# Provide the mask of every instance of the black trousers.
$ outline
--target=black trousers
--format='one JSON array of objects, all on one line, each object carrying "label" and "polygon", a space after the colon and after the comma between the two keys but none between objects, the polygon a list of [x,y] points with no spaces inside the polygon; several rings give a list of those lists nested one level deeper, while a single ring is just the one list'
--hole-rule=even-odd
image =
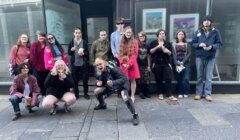
[{"label": "black trousers", "polygon": [[72,75],[74,82],[74,92],[77,98],[78,96],[79,98],[79,93],[78,84],[81,78],[83,81],[83,86],[84,94],[88,94],[88,77],[89,79],[88,67],[84,66],[72,66]]},{"label": "black trousers", "polygon": [[32,69],[32,72],[33,74],[36,78],[41,91],[41,94],[44,96],[46,96],[46,89],[44,83],[47,76],[49,72],[50,71],[37,71],[36,69]]},{"label": "black trousers", "polygon": [[[171,67],[167,65],[155,65],[153,69],[153,72],[155,76],[157,88],[157,90],[163,92],[161,93],[168,97],[172,95],[172,75],[173,75]],[[165,83],[162,82],[165,81]]]}]

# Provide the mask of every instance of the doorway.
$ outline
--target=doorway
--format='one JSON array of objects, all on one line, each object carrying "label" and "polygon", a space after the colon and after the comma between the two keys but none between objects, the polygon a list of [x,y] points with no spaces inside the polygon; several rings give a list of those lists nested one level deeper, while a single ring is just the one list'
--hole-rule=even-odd
[{"label": "doorway", "polygon": [[115,12],[114,11],[114,6],[115,0],[87,0],[80,2],[80,4],[82,29],[83,37],[87,42],[88,40],[89,45],[91,45],[93,41],[99,38],[99,31],[102,30],[106,30],[108,34],[108,38],[113,31],[113,17]]}]

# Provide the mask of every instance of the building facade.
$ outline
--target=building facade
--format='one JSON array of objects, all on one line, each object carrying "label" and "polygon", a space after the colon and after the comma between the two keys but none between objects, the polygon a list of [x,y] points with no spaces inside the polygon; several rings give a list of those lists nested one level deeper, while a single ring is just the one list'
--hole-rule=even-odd
[{"label": "building facade", "polygon": [[[84,39],[88,40],[89,44],[98,38],[98,32],[103,29],[107,31],[109,35],[115,30],[115,19],[122,17],[126,20],[126,23],[134,28],[135,34],[143,30],[147,33],[149,40],[156,38],[156,29],[161,28],[166,29],[167,33],[167,39],[173,42],[175,32],[179,29],[186,29],[188,35],[188,40],[191,41],[191,36],[201,23],[201,18],[207,15],[213,16],[215,26],[220,29],[223,40],[223,46],[218,52],[215,66],[213,83],[218,84],[224,84],[233,85],[240,84],[240,34],[236,33],[240,30],[240,0],[175,0],[0,0],[0,73],[0,85],[6,85],[11,83],[8,72],[8,56],[11,46],[16,43],[18,36],[22,33],[27,33],[30,37],[32,43],[37,39],[36,32],[42,31],[55,34],[61,44],[66,47],[72,37],[72,32],[75,26],[81,27]],[[196,79],[194,55],[194,50],[191,62],[191,80],[193,84]]]}]

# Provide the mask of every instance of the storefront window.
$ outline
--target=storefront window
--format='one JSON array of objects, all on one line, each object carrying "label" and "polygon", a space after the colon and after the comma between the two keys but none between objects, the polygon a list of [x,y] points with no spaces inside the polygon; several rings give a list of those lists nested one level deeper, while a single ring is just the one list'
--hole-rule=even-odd
[{"label": "storefront window", "polygon": [[44,25],[42,11],[42,7],[41,0],[26,0],[18,1],[12,0],[11,2],[7,1],[4,1],[0,3],[0,53],[0,82],[10,81],[9,75],[8,72],[8,62],[9,64],[8,56],[11,46],[17,43],[18,36],[24,33],[28,34],[32,43],[36,40],[36,32],[39,31],[43,31],[44,29]]},{"label": "storefront window", "polygon": [[[207,4],[206,0],[167,0],[169,1],[163,0],[140,0],[135,3],[135,26],[136,34],[142,30],[146,32],[148,37],[148,43],[157,38],[156,37],[156,31],[160,28],[164,28],[167,32],[167,40],[174,41],[174,37],[175,35],[176,29],[184,29],[187,33],[188,41],[190,42],[193,34],[199,26],[199,22],[202,17],[206,15],[206,9]],[[196,81],[195,58],[194,52],[191,60],[191,74],[190,78],[192,81]],[[174,25],[176,22],[178,26]]]},{"label": "storefront window", "polygon": [[240,81],[240,44],[239,40],[240,36],[239,32],[240,30],[240,8],[239,10],[240,1],[238,0],[228,0],[226,6],[226,1],[222,0],[213,0],[212,12],[212,16],[214,20],[214,24],[217,26],[221,33],[223,41],[223,45],[221,49],[219,51],[216,62],[218,66],[220,76],[222,81]]},{"label": "storefront window", "polygon": [[73,36],[73,29],[76,27],[81,27],[81,23],[80,18],[81,20],[80,13],[80,6],[79,4],[64,0],[45,0],[45,7],[47,28],[47,32],[50,33],[54,34],[58,40],[61,44],[68,44]]}]

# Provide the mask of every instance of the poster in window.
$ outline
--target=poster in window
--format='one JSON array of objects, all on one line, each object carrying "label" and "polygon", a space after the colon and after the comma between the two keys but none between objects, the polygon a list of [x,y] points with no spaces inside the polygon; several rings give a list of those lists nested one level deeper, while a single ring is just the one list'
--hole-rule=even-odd
[{"label": "poster in window", "polygon": [[166,25],[166,8],[161,8],[157,9],[143,9],[142,24],[143,22],[143,31],[146,32],[150,33],[157,32],[158,29],[165,29]]},{"label": "poster in window", "polygon": [[198,29],[199,25],[199,14],[195,13],[193,14],[181,14],[171,15],[170,18],[170,40],[172,43],[175,39],[176,33],[180,30],[184,30],[186,33],[186,38],[188,42],[190,42],[195,31]]}]

